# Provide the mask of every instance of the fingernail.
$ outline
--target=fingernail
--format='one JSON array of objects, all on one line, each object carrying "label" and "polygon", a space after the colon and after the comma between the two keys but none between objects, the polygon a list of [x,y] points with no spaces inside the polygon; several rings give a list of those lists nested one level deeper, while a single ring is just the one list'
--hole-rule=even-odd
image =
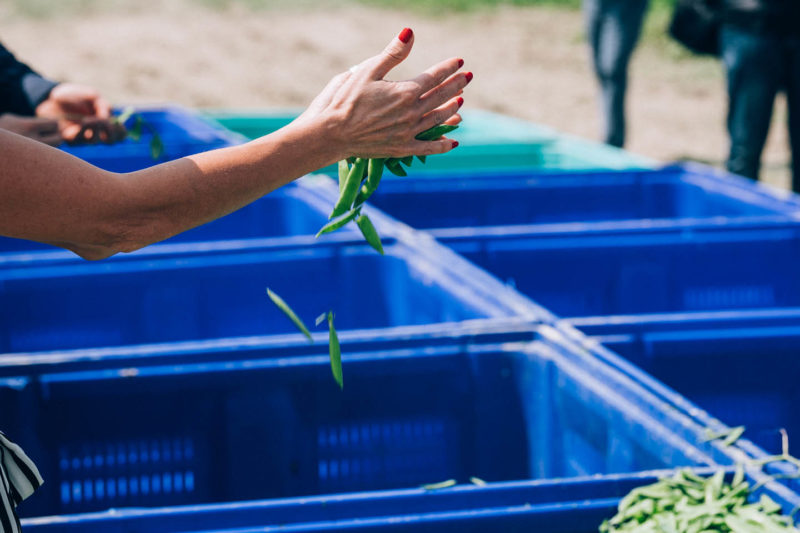
[{"label": "fingernail", "polygon": [[473,78],[473,73],[471,72],[467,72],[465,75],[468,84]]},{"label": "fingernail", "polygon": [[453,141],[452,144],[452,148],[456,148],[459,144],[458,141]]},{"label": "fingernail", "polygon": [[463,59],[459,59],[458,63],[458,67],[460,68],[463,67],[464,64],[464,60]]},{"label": "fingernail", "polygon": [[461,97],[460,96],[457,100],[458,105],[459,109],[464,103],[464,99]]},{"label": "fingernail", "polygon": [[408,43],[410,40],[413,34],[412,30],[409,28],[405,28],[399,33],[398,38],[399,40],[404,43]]}]

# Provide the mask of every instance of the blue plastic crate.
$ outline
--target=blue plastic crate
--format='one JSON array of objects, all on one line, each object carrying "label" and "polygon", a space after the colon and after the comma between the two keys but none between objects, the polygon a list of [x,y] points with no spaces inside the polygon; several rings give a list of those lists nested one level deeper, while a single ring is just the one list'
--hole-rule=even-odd
[{"label": "blue plastic crate", "polygon": [[800,260],[800,226],[794,223],[764,225],[753,221],[731,228],[722,222],[718,227],[647,229],[632,232],[624,228],[592,228],[554,233],[545,228],[499,228],[495,231],[474,231],[470,228],[449,231],[447,235],[440,235],[439,240],[545,307],[563,317],[719,310],[736,310],[800,306],[800,281],[796,266]]},{"label": "blue plastic crate", "polygon": [[[283,187],[224,217],[171,237],[163,242],[174,243],[289,236],[298,235],[315,235],[328,221],[328,215],[332,206],[299,184],[294,184]],[[49,254],[60,249],[44,244],[18,239],[0,237],[0,255],[21,252],[45,251]],[[353,232],[353,224],[339,231]]]},{"label": "blue plastic crate", "polygon": [[797,380],[800,375],[800,309],[773,311],[682,314],[575,319],[568,322],[689,399],[726,424],[747,427],[746,436],[771,454],[781,454],[781,429],[787,430],[791,443],[800,435],[800,414],[796,408],[800,401]]},{"label": "blue plastic crate", "polygon": [[[38,463],[49,481],[25,507],[26,516],[86,511],[125,506],[157,506],[404,488],[451,478],[466,481],[473,475],[490,482],[633,472],[673,466],[731,464],[740,452],[702,441],[701,426],[656,399],[631,380],[546,326],[533,329],[533,340],[494,339],[485,343],[461,339],[431,347],[406,347],[402,338],[395,338],[368,352],[351,351],[343,344],[344,391],[340,391],[331,377],[326,345],[319,346],[314,354],[295,356],[290,346],[282,357],[236,359],[224,351],[206,362],[77,371],[54,371],[28,377],[29,386],[16,390],[0,415],[0,424]],[[15,427],[6,412],[22,412]]]},{"label": "blue plastic crate", "polygon": [[[94,145],[70,146],[62,145],[63,150],[103,169],[115,172],[129,172],[149,167],[159,163],[210,150],[243,143],[247,138],[223,127],[199,113],[179,106],[172,105],[162,107],[137,109],[136,113],[141,116],[148,126],[143,129],[140,140],[127,139],[122,142],[111,145],[98,144]],[[156,132],[163,145],[163,153],[155,160],[150,145],[153,135],[150,128]],[[129,119],[126,125],[130,128],[134,119]]]},{"label": "blue plastic crate", "polygon": [[432,230],[435,235],[447,235],[446,228],[470,227],[475,231],[500,226],[548,225],[551,232],[570,231],[616,222],[632,230],[645,227],[672,225],[678,227],[718,224],[723,216],[727,224],[757,218],[766,221],[796,217],[800,212],[800,203],[783,197],[753,182],[698,165],[677,165],[657,170],[604,171],[564,173],[523,171],[453,172],[417,177],[397,178],[382,182],[380,188],[370,199],[370,203],[390,215],[418,229]]},{"label": "blue plastic crate", "polygon": [[267,286],[283,297],[309,325],[321,313],[334,310],[338,329],[346,330],[458,321],[467,319],[516,316],[544,317],[550,314],[531,305],[475,267],[426,237],[397,230],[377,212],[370,212],[384,239],[385,257],[378,254],[359,237],[336,235],[324,240],[304,237],[161,245],[100,262],[85,262],[66,253],[0,256],[0,352],[36,351],[297,332],[294,326],[266,296]]},{"label": "blue plastic crate", "polygon": [[[544,533],[596,533],[601,521],[614,515],[619,499],[634,488],[652,483],[672,472],[664,471],[629,475],[612,475],[560,480],[495,483],[482,487],[463,485],[441,491],[404,490],[292,499],[150,509],[118,510],[102,513],[29,519],[22,521],[25,531],[41,532],[126,533],[161,530],[178,531],[216,530],[235,531],[399,531],[407,532],[426,531],[482,532],[489,531],[536,531]],[[764,493],[791,509],[799,499],[769,486]],[[707,469],[697,469],[698,474],[709,475]]]}]

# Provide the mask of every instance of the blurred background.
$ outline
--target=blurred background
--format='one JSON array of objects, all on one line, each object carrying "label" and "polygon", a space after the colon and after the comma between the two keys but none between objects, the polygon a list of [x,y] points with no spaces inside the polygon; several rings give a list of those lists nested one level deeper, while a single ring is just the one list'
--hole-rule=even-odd
[{"label": "blurred background", "polygon": [[[411,75],[444,57],[459,55],[476,77],[467,92],[467,105],[523,118],[589,139],[598,139],[601,119],[579,0],[336,0],[56,0],[6,0],[0,4],[1,40],[18,58],[50,78],[93,85],[116,104],[173,102],[196,108],[270,108],[306,106],[332,76],[378,51],[405,25],[415,29],[415,49],[408,61],[391,75],[397,79]],[[666,32],[673,0],[654,0],[649,7],[642,38],[630,64],[627,150],[665,162],[682,159],[697,160],[721,167],[727,151],[725,75],[719,60],[694,56],[669,38]],[[780,96],[763,160],[762,181],[784,188],[789,184],[789,165],[785,100]]]}]

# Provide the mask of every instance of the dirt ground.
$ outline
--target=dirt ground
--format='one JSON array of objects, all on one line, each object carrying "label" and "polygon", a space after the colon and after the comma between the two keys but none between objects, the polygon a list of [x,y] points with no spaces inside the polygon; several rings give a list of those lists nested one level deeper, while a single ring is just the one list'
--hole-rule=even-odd
[{"label": "dirt ground", "polygon": [[[508,8],[438,17],[332,2],[316,2],[313,7],[287,7],[253,11],[241,7],[224,9],[205,7],[202,2],[140,0],[134,7],[106,8],[79,15],[71,11],[45,18],[15,15],[13,8],[0,6],[0,37],[21,58],[49,77],[92,84],[115,103],[174,102],[198,108],[255,108],[296,107],[306,105],[333,75],[377,52],[405,25],[414,28],[417,40],[411,58],[391,75],[396,78],[409,76],[440,59],[458,54],[476,75],[465,96],[469,107],[488,109],[535,121],[581,137],[596,138],[599,130],[595,83],[590,71],[580,12],[547,8]],[[664,161],[690,157],[720,166],[727,147],[724,119],[726,103],[723,72],[717,61],[687,59],[665,49],[663,42],[652,39],[638,49],[632,64],[629,103],[629,150]],[[779,100],[764,160],[764,180],[784,188],[789,177],[785,102]]]}]

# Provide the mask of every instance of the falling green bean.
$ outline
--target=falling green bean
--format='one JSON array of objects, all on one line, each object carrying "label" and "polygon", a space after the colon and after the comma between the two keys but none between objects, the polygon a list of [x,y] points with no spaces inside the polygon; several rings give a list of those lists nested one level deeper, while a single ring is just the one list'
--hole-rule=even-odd
[{"label": "falling green bean", "polygon": [[310,332],[303,322],[281,297],[274,293],[271,289],[267,288],[266,291],[268,296],[277,307],[282,310],[301,332],[306,336],[309,341],[313,343],[313,339]]},{"label": "falling green bean", "polygon": [[439,490],[451,487],[456,485],[457,483],[455,479],[449,479],[441,482],[422,485],[420,488],[431,491],[435,490]]},{"label": "falling green bean", "polygon": [[334,316],[331,310],[329,311],[327,317],[329,328],[329,354],[332,373],[335,380],[341,389],[343,389],[343,376],[341,362],[341,352],[338,337],[334,325]]},{"label": "falling green bean", "polygon": [[382,245],[380,237],[370,219],[365,215],[361,215],[355,220],[362,234],[367,242],[377,251],[382,255],[384,255],[384,251]]},{"label": "falling green bean", "polygon": [[329,218],[331,219],[339,216],[347,212],[352,207],[359,190],[367,165],[367,160],[362,158],[356,158],[355,162],[349,172],[344,186],[341,191],[339,198]]}]

